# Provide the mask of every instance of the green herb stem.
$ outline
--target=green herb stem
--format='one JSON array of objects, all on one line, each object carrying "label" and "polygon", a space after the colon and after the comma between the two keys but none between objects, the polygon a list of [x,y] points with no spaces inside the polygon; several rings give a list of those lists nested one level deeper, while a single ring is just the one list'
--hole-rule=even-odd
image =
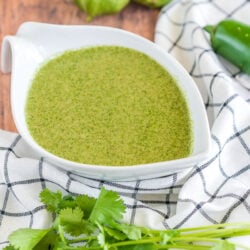
[{"label": "green herb stem", "polygon": [[173,231],[183,232],[200,231],[214,229],[220,229],[220,230],[228,228],[233,228],[240,227],[241,229],[244,228],[249,228],[250,231],[250,223],[247,223],[241,222],[239,223],[226,223],[209,225],[205,226],[197,227],[184,228],[174,229],[169,229],[163,230],[153,229],[141,228],[145,234],[149,232],[152,233],[166,232]]},{"label": "green herb stem", "polygon": [[70,244],[79,243],[91,240],[94,240],[98,238],[95,236],[87,236],[89,237],[84,237],[73,239],[67,239],[67,242]]},{"label": "green herb stem", "polygon": [[67,241],[64,236],[64,232],[62,226],[60,225],[58,225],[58,228],[59,236],[62,241],[62,242],[67,243]]},{"label": "green herb stem", "polygon": [[157,246],[157,249],[167,249],[171,248],[178,249],[185,249],[189,250],[187,249],[196,250],[207,250],[211,249],[211,246],[203,246],[186,244],[181,244],[175,245],[177,244],[168,244],[166,245],[161,245]]},{"label": "green herb stem", "polygon": [[192,234],[192,233],[185,234],[181,234],[182,237],[188,237],[192,236],[201,237],[218,238],[222,237],[225,238],[233,237],[235,235],[241,236],[248,235],[250,234],[250,228],[242,229],[244,228],[234,228],[232,229],[220,229],[209,231],[205,231]]},{"label": "green herb stem", "polygon": [[250,229],[250,223],[247,223],[241,222],[239,223],[229,223],[215,224],[206,226],[196,227],[184,228],[176,229],[180,232],[196,231],[200,231],[204,230],[213,229],[211,228],[217,229],[230,228],[241,227],[241,228],[245,227]]},{"label": "green herb stem", "polygon": [[192,243],[196,242],[211,243],[209,242],[214,243],[218,243],[222,241],[221,239],[200,237],[176,237],[175,239],[175,237],[171,240],[176,243],[181,242],[187,242]]},{"label": "green herb stem", "polygon": [[108,246],[113,247],[123,246],[126,245],[124,246],[131,245],[139,244],[152,243],[156,243],[160,241],[162,239],[159,237],[155,237],[153,238],[149,238],[137,240],[132,240],[119,242],[111,244]]}]

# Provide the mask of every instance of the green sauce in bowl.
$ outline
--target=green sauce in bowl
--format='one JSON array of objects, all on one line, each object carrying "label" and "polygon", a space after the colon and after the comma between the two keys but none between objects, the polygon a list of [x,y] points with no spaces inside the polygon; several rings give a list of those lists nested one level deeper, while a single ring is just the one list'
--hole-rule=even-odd
[{"label": "green sauce in bowl", "polygon": [[77,50],[67,51],[43,64],[35,75],[30,88],[26,104],[26,120],[30,133],[37,143],[51,153],[65,159],[86,164],[116,166],[126,166],[164,161],[182,158],[189,156],[193,147],[193,132],[190,114],[185,97],[174,79],[162,66],[145,54],[132,49],[116,46],[97,46]]}]

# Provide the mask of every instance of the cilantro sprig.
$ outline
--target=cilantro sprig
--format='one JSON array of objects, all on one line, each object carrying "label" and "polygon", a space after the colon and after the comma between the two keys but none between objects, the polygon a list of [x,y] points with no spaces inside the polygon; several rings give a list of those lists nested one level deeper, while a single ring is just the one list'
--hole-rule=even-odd
[{"label": "cilantro sprig", "polygon": [[[93,198],[86,195],[73,196],[69,195],[63,196],[60,191],[54,192],[47,189],[43,190],[40,194],[41,201],[46,205],[48,211],[54,215],[54,220],[50,228],[44,229],[38,229],[22,228],[15,231],[9,235],[9,245],[4,248],[4,250],[100,250],[148,250],[173,249],[212,250],[232,250],[236,249],[236,244],[228,241],[229,238],[239,236],[250,235],[250,223],[227,223],[193,228],[177,229],[157,230],[128,224],[122,221],[124,213],[126,212],[126,206],[118,193],[101,188],[98,198]],[[250,249],[249,247],[240,246],[241,248]]]}]

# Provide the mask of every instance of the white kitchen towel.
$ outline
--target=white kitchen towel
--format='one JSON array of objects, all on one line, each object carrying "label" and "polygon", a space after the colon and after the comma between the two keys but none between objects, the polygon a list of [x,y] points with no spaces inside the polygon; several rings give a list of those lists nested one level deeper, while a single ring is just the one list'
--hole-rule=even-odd
[{"label": "white kitchen towel", "polygon": [[[250,24],[250,0],[183,0],[173,2],[162,9],[155,30],[155,41],[178,60],[187,70],[193,78],[202,94],[210,122],[212,141],[212,151],[209,159],[193,167],[191,171],[186,171],[154,179],[128,182],[110,182],[87,178],[61,169],[46,163],[42,157],[36,155],[18,134],[0,131],[0,249],[6,245],[8,235],[14,230],[21,227],[31,227],[35,228],[46,227],[50,224],[51,219],[39,199],[39,194],[42,189],[61,190],[65,193],[77,194],[84,193],[96,197],[101,187],[114,190],[120,193],[126,203],[127,211],[125,219],[130,222],[155,228],[173,228],[213,224],[214,223],[250,221],[250,105],[250,82],[249,77],[241,73],[232,65],[212,51],[208,35],[202,28],[207,24],[215,24],[219,21],[226,18],[233,18]],[[240,242],[250,246],[250,237],[244,237]]]}]

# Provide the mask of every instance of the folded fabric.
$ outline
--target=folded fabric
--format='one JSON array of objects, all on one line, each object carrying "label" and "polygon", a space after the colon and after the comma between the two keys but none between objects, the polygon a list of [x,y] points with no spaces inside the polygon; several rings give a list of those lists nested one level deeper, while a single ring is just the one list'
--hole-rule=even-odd
[{"label": "folded fabric", "polygon": [[[154,179],[128,182],[109,182],[84,177],[49,164],[32,150],[18,134],[0,130],[0,249],[7,244],[7,237],[12,231],[21,227],[28,227],[37,228],[46,227],[50,224],[51,219],[39,199],[39,194],[42,189],[60,190],[64,193],[78,194],[82,193],[96,197],[101,187],[114,190],[120,193],[127,207],[125,221],[155,228],[175,228],[191,226],[206,225],[216,223],[250,221],[250,187],[249,183],[250,175],[250,100],[249,77],[240,73],[237,68],[215,54],[211,48],[208,34],[202,28],[208,24],[215,24],[219,21],[226,18],[233,18],[250,24],[250,2],[246,0],[222,0],[218,1],[202,0],[183,0],[173,2],[162,9],[155,31],[155,41],[178,60],[183,65],[193,78],[202,94],[210,122],[212,141],[212,150],[209,158],[189,170]],[[250,247],[250,237],[245,237],[238,240]]]},{"label": "folded fabric", "polygon": [[176,214],[166,221],[169,227],[189,226],[197,224],[215,223],[229,221],[246,221],[250,219],[249,201],[249,182],[248,184],[250,161],[250,91],[250,77],[239,72],[237,68],[222,58],[215,54],[210,45],[210,38],[203,28],[207,25],[216,25],[219,21],[232,18],[250,25],[250,2],[245,0],[237,1],[230,0],[212,1],[200,1],[174,1],[163,9],[158,21],[155,32],[155,42],[171,54],[185,67],[196,83],[202,95],[206,107],[211,129],[212,139],[212,153],[210,159],[197,166],[180,191],[177,203]]}]

